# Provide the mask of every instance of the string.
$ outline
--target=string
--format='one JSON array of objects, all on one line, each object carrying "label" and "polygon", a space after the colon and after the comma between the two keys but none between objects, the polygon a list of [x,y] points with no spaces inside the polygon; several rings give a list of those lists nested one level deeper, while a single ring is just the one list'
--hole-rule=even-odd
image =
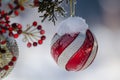
[{"label": "string", "polygon": [[70,16],[73,17],[75,16],[75,12],[76,0],[70,0]]}]

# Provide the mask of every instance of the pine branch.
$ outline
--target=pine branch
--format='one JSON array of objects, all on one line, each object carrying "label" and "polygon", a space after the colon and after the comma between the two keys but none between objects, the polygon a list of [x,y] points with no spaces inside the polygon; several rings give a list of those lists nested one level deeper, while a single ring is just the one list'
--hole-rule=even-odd
[{"label": "pine branch", "polygon": [[42,0],[44,1],[40,2],[39,3],[38,13],[39,12],[44,14],[39,17],[43,18],[42,21],[43,22],[48,18],[49,21],[52,21],[55,25],[55,21],[57,21],[56,14],[58,14],[62,16],[65,16],[65,10],[63,9],[64,8],[59,5],[65,0],[58,1],[60,0],[53,0],[55,1],[49,0]]}]

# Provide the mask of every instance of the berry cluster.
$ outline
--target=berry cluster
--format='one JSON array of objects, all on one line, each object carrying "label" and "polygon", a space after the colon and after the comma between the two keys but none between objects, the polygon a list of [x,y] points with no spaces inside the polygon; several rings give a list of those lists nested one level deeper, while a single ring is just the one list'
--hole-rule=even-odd
[{"label": "berry cluster", "polygon": [[[22,33],[22,29],[21,31],[22,27],[21,24],[13,23],[12,25],[8,24],[10,23],[10,19],[9,21],[10,17],[7,15],[8,14],[4,12],[6,11],[1,11],[0,14],[0,34],[2,34],[6,33],[6,30],[9,34],[9,36],[14,36],[12,37],[17,38],[19,33],[20,34]],[[16,33],[17,31],[17,35]]]},{"label": "berry cluster", "polygon": [[7,14],[11,15],[13,12],[15,16],[18,16],[20,11],[24,11],[25,9],[25,7],[24,6],[20,4],[18,0],[12,0],[14,1],[10,1],[13,3],[8,3],[8,8],[9,6],[10,12]]},{"label": "berry cluster", "polygon": [[25,28],[27,29],[23,30],[23,26],[22,25],[18,23],[14,23],[10,24],[10,21],[11,15],[15,14],[13,15],[18,16],[19,14],[20,9],[21,11],[25,11],[23,10],[25,9],[23,5],[24,1],[25,0],[11,0],[13,1],[9,2],[7,6],[8,6],[10,10],[9,12],[5,12],[5,10],[0,10],[0,35],[8,33],[6,34],[9,34],[7,35],[16,39],[17,38],[22,34],[24,37],[23,41],[26,42],[27,42],[27,47],[31,47],[33,44],[33,46],[37,46],[39,44],[41,45],[46,38],[44,34],[45,34],[45,32],[40,24],[39,26],[37,22],[38,21],[35,21],[31,24],[33,25],[27,25]]},{"label": "berry cluster", "polygon": [[0,11],[0,34],[5,33],[6,33],[6,30],[8,26],[10,26],[9,22],[10,24],[9,18],[10,18],[4,10]]},{"label": "berry cluster", "polygon": [[8,13],[9,15],[14,14],[14,16],[18,16],[20,12],[20,11],[24,11],[25,9],[25,8],[29,7],[34,8],[35,6],[38,10],[38,13],[43,13],[38,16],[42,18],[41,22],[44,22],[47,18],[49,22],[50,21],[52,21],[55,25],[55,21],[57,21],[57,17],[55,16],[60,15],[64,17],[65,16],[65,12],[66,12],[62,6],[60,5],[65,1],[66,1],[67,5],[70,0],[0,0],[0,7],[5,4],[2,4],[2,2],[4,2],[9,3],[7,5],[10,10],[11,11],[7,10],[8,11],[10,11]]},{"label": "berry cluster", "polygon": [[45,32],[44,30],[43,30],[41,25],[37,25],[39,24],[35,21],[34,21],[31,26],[29,25],[28,24],[26,30],[23,31],[24,36],[25,36],[23,40],[26,42],[27,40],[27,47],[31,47],[33,44],[34,47],[38,45],[38,44],[41,45],[46,38],[45,34],[44,36]]},{"label": "berry cluster", "polygon": [[[25,7],[21,4],[20,3],[21,0],[12,0],[8,2],[6,6],[7,7],[7,11],[8,15],[10,15],[14,14],[14,16],[18,16],[20,11],[24,11],[25,9]],[[2,1],[5,2],[3,1],[7,1],[5,0],[1,0],[0,3],[1,5],[0,5],[2,8]],[[3,3],[3,5],[4,5],[4,4]]]},{"label": "berry cluster", "polygon": [[22,25],[17,23],[13,23],[13,25],[12,23],[8,29],[9,31],[9,36],[16,38],[20,37],[19,36],[22,32]]}]

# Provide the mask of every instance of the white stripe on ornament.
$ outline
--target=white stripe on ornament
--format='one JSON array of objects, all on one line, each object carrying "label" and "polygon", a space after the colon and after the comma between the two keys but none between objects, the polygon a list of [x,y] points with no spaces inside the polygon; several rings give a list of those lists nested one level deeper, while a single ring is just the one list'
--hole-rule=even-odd
[{"label": "white stripe on ornament", "polygon": [[96,56],[97,46],[97,42],[94,36],[93,35],[94,39],[94,43],[93,48],[91,54],[85,64],[81,70],[83,70],[89,66],[95,57]]},{"label": "white stripe on ornament", "polygon": [[52,40],[51,43],[52,41],[51,46],[61,37],[57,34],[56,33]]},{"label": "white stripe on ornament", "polygon": [[58,62],[57,62],[59,66],[65,69],[66,64],[67,64],[70,59],[78,50],[82,45],[83,44],[85,40],[86,34],[83,34],[79,33],[79,34],[73,42],[69,45],[68,46],[62,53],[58,58]]}]

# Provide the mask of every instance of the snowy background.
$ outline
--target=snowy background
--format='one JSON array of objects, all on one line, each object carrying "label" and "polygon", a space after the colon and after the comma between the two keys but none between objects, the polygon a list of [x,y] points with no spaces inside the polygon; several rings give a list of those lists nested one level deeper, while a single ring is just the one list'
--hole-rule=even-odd
[{"label": "snowy background", "polygon": [[[8,76],[9,77],[4,78],[4,80],[120,80],[120,75],[119,77],[120,71],[120,34],[120,8],[119,3],[120,5],[120,0],[76,0],[78,1],[76,15],[85,18],[91,30],[95,35],[97,39],[99,48],[98,51],[97,55],[94,61],[86,70],[77,72],[68,72],[61,68],[56,65],[58,64],[56,64],[51,56],[50,51],[50,46],[51,40],[55,32],[56,27],[51,22],[47,22],[47,21],[43,23],[40,22],[41,20],[42,19],[38,18],[39,14],[37,13],[37,9],[28,9],[24,12],[20,14],[20,16],[10,20],[12,20],[12,22],[16,22],[21,23],[25,26],[27,23],[31,23],[31,25],[33,21],[39,21],[40,24],[42,24],[44,29],[46,30],[46,35],[47,39],[45,40],[44,44],[38,47],[34,48],[30,48],[30,49],[25,46],[26,44],[21,41],[22,37],[22,36],[18,39],[17,40],[19,48],[20,54],[19,52],[19,57],[14,69],[13,70]],[[56,25],[63,20],[65,19],[60,17]]]}]

